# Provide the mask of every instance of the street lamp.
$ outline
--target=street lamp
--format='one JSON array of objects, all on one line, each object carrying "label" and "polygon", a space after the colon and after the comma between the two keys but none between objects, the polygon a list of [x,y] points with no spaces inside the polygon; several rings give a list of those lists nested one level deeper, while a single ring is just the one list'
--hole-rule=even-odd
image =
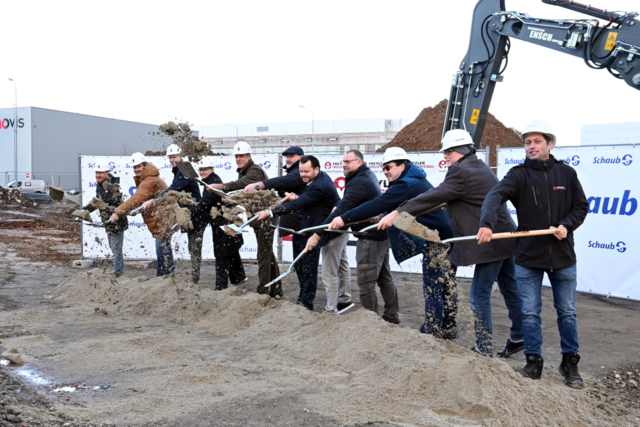
[{"label": "street lamp", "polygon": [[311,113],[312,121],[312,141],[311,139],[312,145],[312,153],[314,149],[314,118],[313,113],[311,109],[305,106],[301,105],[299,105],[299,107],[307,109]]},{"label": "street lamp", "polygon": [[17,131],[18,127],[17,108],[17,88],[15,82],[11,77],[7,79],[12,82],[14,86],[15,97],[14,114],[14,179],[17,183]]}]

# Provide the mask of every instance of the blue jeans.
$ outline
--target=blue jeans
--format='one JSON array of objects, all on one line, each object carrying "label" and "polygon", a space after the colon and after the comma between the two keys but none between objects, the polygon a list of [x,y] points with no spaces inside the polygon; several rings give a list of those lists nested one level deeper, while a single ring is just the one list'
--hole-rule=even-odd
[{"label": "blue jeans", "polygon": [[[300,260],[295,264],[294,268],[296,272],[300,286],[300,291],[298,301],[302,302],[307,308],[313,308],[314,301],[317,287],[317,274],[320,252],[320,248],[317,247],[302,256]],[[306,245],[307,238],[303,236],[293,235],[292,239],[294,259],[303,251]]]},{"label": "blue jeans", "polygon": [[515,342],[520,342],[524,339],[522,317],[522,300],[518,293],[515,271],[514,259],[512,257],[504,260],[480,264],[476,264],[470,290],[470,302],[475,318],[476,347],[485,354],[493,354],[491,296],[493,283],[497,279],[500,291],[504,298],[511,324],[510,339]]},{"label": "blue jeans", "polygon": [[423,258],[423,294],[425,301],[425,320],[419,332],[439,336],[442,330],[451,328],[456,326],[457,304],[457,285],[455,280],[455,276],[457,269],[456,265],[451,264],[452,270],[449,276],[439,261],[432,264],[432,256],[431,258],[426,251]]},{"label": "blue jeans", "polygon": [[171,236],[168,237],[156,239],[157,270],[157,276],[162,276],[167,275],[173,272],[174,268],[174,263],[172,250],[171,243]]},{"label": "blue jeans", "polygon": [[541,355],[541,346],[543,341],[540,315],[542,306],[541,293],[543,274],[547,273],[551,284],[557,317],[558,328],[561,339],[561,347],[562,353],[577,353],[579,349],[577,323],[575,307],[575,298],[577,283],[577,272],[576,265],[551,271],[540,269],[523,267],[516,265],[516,274],[518,286],[518,291],[523,301],[523,319],[525,346],[525,354]]},{"label": "blue jeans", "polygon": [[124,230],[118,234],[114,235],[114,234],[107,233],[109,245],[114,257],[114,263],[113,272],[123,273],[123,252]]}]

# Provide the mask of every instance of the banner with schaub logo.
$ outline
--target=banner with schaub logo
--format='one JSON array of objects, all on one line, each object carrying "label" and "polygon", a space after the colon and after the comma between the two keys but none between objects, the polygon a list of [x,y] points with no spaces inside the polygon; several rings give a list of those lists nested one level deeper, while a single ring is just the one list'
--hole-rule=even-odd
[{"label": "banner with schaub logo", "polygon": [[[640,300],[640,271],[636,264],[640,258],[640,214],[638,203],[640,196],[640,149],[634,145],[614,145],[610,146],[575,146],[554,148],[551,154],[575,168],[589,202],[589,210],[585,222],[575,233],[575,248],[577,256],[578,284],[579,291]],[[510,168],[524,161],[525,154],[523,148],[499,149],[498,156],[498,177],[503,178]],[[510,210],[515,214],[511,205]]]},{"label": "banner with schaub logo", "polygon": [[[82,156],[80,160],[81,166],[81,177],[82,201],[83,205],[88,204],[95,195],[95,166],[104,162],[109,165],[114,175],[120,178],[121,191],[127,198],[136,192],[133,169],[130,164],[130,156]],[[129,216],[129,229],[126,231],[123,250],[125,259],[156,259],[155,242],[143,221],[140,214],[133,216]],[[86,258],[103,258],[111,256],[105,229],[83,224],[82,231],[82,256]],[[215,173],[219,175],[223,182],[235,181],[237,177],[237,168],[234,156],[215,156]],[[278,155],[253,155],[252,159],[264,168],[270,177],[278,177]],[[159,156],[150,156],[148,161],[159,168],[161,177],[169,186],[173,179],[173,174],[167,157]],[[175,259],[189,259],[186,235],[178,231],[173,235],[172,240],[174,255]],[[243,258],[252,259],[257,258],[257,243],[252,228],[247,226],[249,232],[243,235],[245,245],[240,250]],[[212,235],[208,228],[203,238],[203,260],[213,260]],[[101,224],[98,211],[94,211],[91,215],[97,225]]]}]

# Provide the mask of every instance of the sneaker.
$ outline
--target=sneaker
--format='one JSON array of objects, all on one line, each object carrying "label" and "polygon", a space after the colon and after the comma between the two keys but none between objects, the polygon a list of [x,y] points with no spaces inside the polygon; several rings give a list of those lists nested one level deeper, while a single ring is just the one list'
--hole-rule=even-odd
[{"label": "sneaker", "polygon": [[502,358],[506,358],[525,349],[524,341],[514,342],[508,339],[504,349],[498,352],[498,356]]},{"label": "sneaker", "polygon": [[401,323],[400,319],[398,318],[391,318],[385,314],[382,317],[382,319],[389,323],[395,324],[397,325]]},{"label": "sneaker", "polygon": [[530,354],[526,356],[527,363],[524,368],[517,370],[520,374],[526,378],[536,379],[540,379],[541,377],[544,363],[543,359],[540,355]]},{"label": "sneaker", "polygon": [[341,314],[346,311],[355,306],[355,304],[351,301],[347,301],[349,302],[341,303],[339,302],[337,305],[337,313],[340,314]]},{"label": "sneaker", "polygon": [[452,340],[457,338],[458,336],[457,331],[457,327],[453,326],[442,330],[440,335],[442,335],[439,337],[445,340]]},{"label": "sneaker", "polygon": [[570,387],[576,389],[581,389],[584,387],[584,383],[579,373],[578,368],[578,363],[580,360],[579,354],[575,353],[568,353],[561,355],[563,356],[561,364],[559,367],[559,373],[565,377],[565,384]]},{"label": "sneaker", "polygon": [[493,358],[493,354],[489,353],[486,353],[481,350],[476,346],[470,349],[470,350],[482,356]]}]

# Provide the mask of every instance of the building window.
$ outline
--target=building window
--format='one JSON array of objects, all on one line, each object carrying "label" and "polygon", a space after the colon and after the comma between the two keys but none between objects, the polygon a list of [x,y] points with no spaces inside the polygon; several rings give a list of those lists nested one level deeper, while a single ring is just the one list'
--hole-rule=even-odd
[{"label": "building window", "polygon": [[267,126],[260,126],[258,127],[257,128],[257,132],[267,132],[269,131],[269,127]]}]

